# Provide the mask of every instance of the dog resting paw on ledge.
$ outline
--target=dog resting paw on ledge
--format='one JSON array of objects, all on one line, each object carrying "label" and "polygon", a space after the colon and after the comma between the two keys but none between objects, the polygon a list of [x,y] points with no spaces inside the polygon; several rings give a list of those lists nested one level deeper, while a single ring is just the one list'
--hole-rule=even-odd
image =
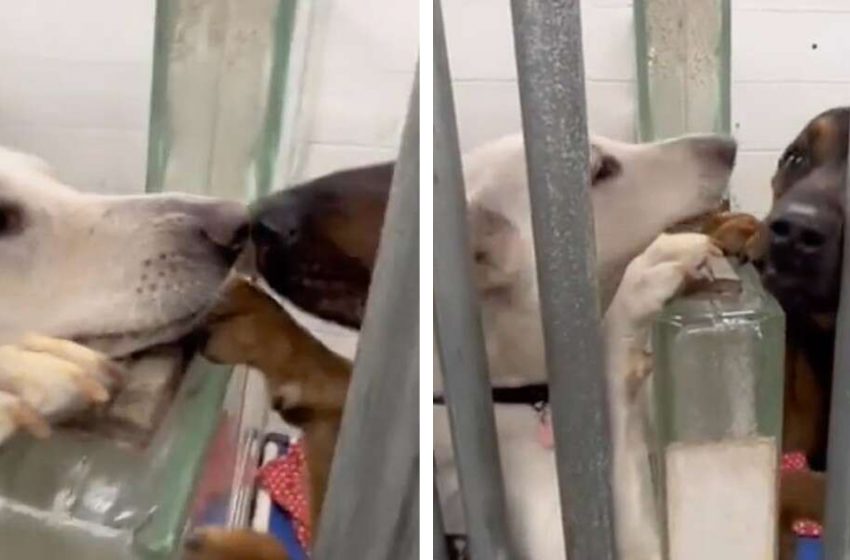
[{"label": "dog resting paw on ledge", "polygon": [[106,402],[125,375],[115,361],[164,343],[176,341],[196,327],[216,299],[216,295],[242,245],[248,213],[241,204],[185,195],[107,196],[76,191],[56,178],[45,163],[30,155],[0,148],[0,287],[0,444],[21,429],[42,437],[49,435],[51,425],[95,404]]}]

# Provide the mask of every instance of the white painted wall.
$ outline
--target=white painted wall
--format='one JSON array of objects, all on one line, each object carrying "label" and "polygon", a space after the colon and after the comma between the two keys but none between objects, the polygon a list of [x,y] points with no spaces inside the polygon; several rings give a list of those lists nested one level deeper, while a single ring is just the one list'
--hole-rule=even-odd
[{"label": "white painted wall", "polygon": [[[142,190],[145,166],[154,0],[29,0],[0,0],[0,141],[45,155],[70,182],[92,189],[129,192]],[[306,53],[303,97],[289,130],[296,134],[294,151],[286,162],[286,178],[300,180],[339,168],[394,157],[418,52],[417,0],[315,0],[312,18],[314,25]],[[733,126],[742,144],[732,191],[741,208],[762,213],[770,202],[766,184],[781,149],[811,115],[827,107],[850,102],[850,3],[844,0],[733,0]],[[508,3],[491,0],[443,0],[463,146],[467,148],[520,127]],[[631,0],[583,0],[584,33],[590,120],[594,131],[617,138],[633,139],[636,104]]]},{"label": "white painted wall", "polygon": [[36,153],[50,161],[64,179],[83,188],[114,192],[138,192],[143,190],[147,143],[154,4],[154,0],[28,0],[0,0],[0,143]]},{"label": "white painted wall", "polygon": [[[843,0],[733,0],[733,72],[732,97],[733,129],[741,144],[739,164],[733,177],[732,193],[738,207],[761,215],[770,205],[769,181],[780,152],[812,115],[831,106],[850,103],[850,33],[850,2]],[[487,0],[443,0],[462,144],[465,149],[521,127],[508,2]],[[632,2],[628,0],[582,0],[589,121],[593,132],[630,141],[635,138],[636,104]]]}]

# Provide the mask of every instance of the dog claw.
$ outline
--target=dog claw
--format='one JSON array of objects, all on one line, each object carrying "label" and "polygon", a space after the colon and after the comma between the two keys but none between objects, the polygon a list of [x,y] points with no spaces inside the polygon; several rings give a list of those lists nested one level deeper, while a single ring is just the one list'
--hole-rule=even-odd
[{"label": "dog claw", "polygon": [[44,439],[50,436],[51,428],[45,419],[31,406],[18,396],[0,391],[0,444],[22,428],[39,439]]},{"label": "dog claw", "polygon": [[24,428],[28,432],[35,437],[39,439],[48,439],[52,433],[49,423],[33,408],[22,401],[17,406],[10,409],[10,417],[14,420],[18,427]]}]

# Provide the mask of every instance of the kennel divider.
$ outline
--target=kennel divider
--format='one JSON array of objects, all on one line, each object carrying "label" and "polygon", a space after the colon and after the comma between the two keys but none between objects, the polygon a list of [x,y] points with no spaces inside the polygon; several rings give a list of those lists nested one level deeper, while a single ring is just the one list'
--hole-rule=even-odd
[{"label": "kennel divider", "polygon": [[[439,495],[435,484],[433,495],[433,536],[434,540],[433,545],[434,551],[433,555],[435,560],[449,560],[449,556],[447,548],[444,525],[441,512]],[[436,473],[436,465],[434,465],[434,470]]]},{"label": "kennel divider", "polygon": [[611,453],[606,380],[604,371],[593,217],[588,189],[589,179],[588,159],[589,151],[580,6],[580,0],[511,0],[522,117],[528,167],[530,199],[546,357],[565,538],[569,558],[604,560],[616,558],[611,480]]},{"label": "kennel divider", "polygon": [[317,560],[341,560],[351,558],[375,560],[411,560],[418,558],[419,540],[419,403],[419,100],[417,79],[414,84],[396,166],[356,360],[333,464],[314,555]]},{"label": "kennel divider", "polygon": [[447,49],[440,0],[434,1],[434,279],[436,344],[443,377],[444,395],[451,426],[454,457],[458,473],[470,553],[473,558],[499,560],[512,558],[505,513],[506,508],[485,348],[477,295],[472,282],[472,257],[469,246],[465,192]]},{"label": "kennel divider", "polygon": [[[837,318],[831,410],[829,431],[827,464],[828,468],[824,536],[825,560],[841,560],[850,558],[850,345],[848,341],[850,337],[850,237],[846,233],[845,225],[840,301]],[[845,185],[844,218],[846,224],[850,224],[850,165],[848,165],[848,172]]]}]

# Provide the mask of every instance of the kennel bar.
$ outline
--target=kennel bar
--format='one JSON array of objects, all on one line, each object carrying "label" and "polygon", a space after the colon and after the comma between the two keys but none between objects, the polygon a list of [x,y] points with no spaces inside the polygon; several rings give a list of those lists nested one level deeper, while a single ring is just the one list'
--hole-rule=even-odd
[{"label": "kennel bar", "polygon": [[505,501],[483,334],[476,293],[472,281],[472,264],[467,229],[465,192],[448,57],[440,0],[435,0],[434,9],[434,250],[435,331],[446,404],[451,426],[453,450],[459,478],[471,558],[500,560],[511,557],[505,513]]},{"label": "kennel bar", "polygon": [[[824,545],[826,560],[850,560],[850,343],[850,260],[850,236],[845,234],[844,239],[840,302],[837,320],[834,367],[827,464],[828,468],[826,499]],[[845,188],[844,214],[845,224],[850,223],[850,164],[848,170]]]},{"label": "kennel bar", "polygon": [[392,186],[365,318],[324,507],[314,557],[318,560],[341,560],[351,558],[375,560],[413,560],[418,558],[419,504],[418,438],[419,332],[419,101],[418,79],[414,84]]},{"label": "kennel bar", "polygon": [[611,457],[606,386],[603,365],[599,296],[597,286],[593,216],[588,191],[588,132],[585,95],[580,0],[511,0],[521,108],[529,179],[529,190],[550,394],[565,537],[568,558],[603,560],[616,558],[611,481]]},{"label": "kennel bar", "polygon": [[[438,491],[435,484],[433,496],[433,534],[434,540],[433,544],[434,550],[434,560],[449,560],[443,520],[441,512]],[[433,469],[436,471],[436,464]]]}]

